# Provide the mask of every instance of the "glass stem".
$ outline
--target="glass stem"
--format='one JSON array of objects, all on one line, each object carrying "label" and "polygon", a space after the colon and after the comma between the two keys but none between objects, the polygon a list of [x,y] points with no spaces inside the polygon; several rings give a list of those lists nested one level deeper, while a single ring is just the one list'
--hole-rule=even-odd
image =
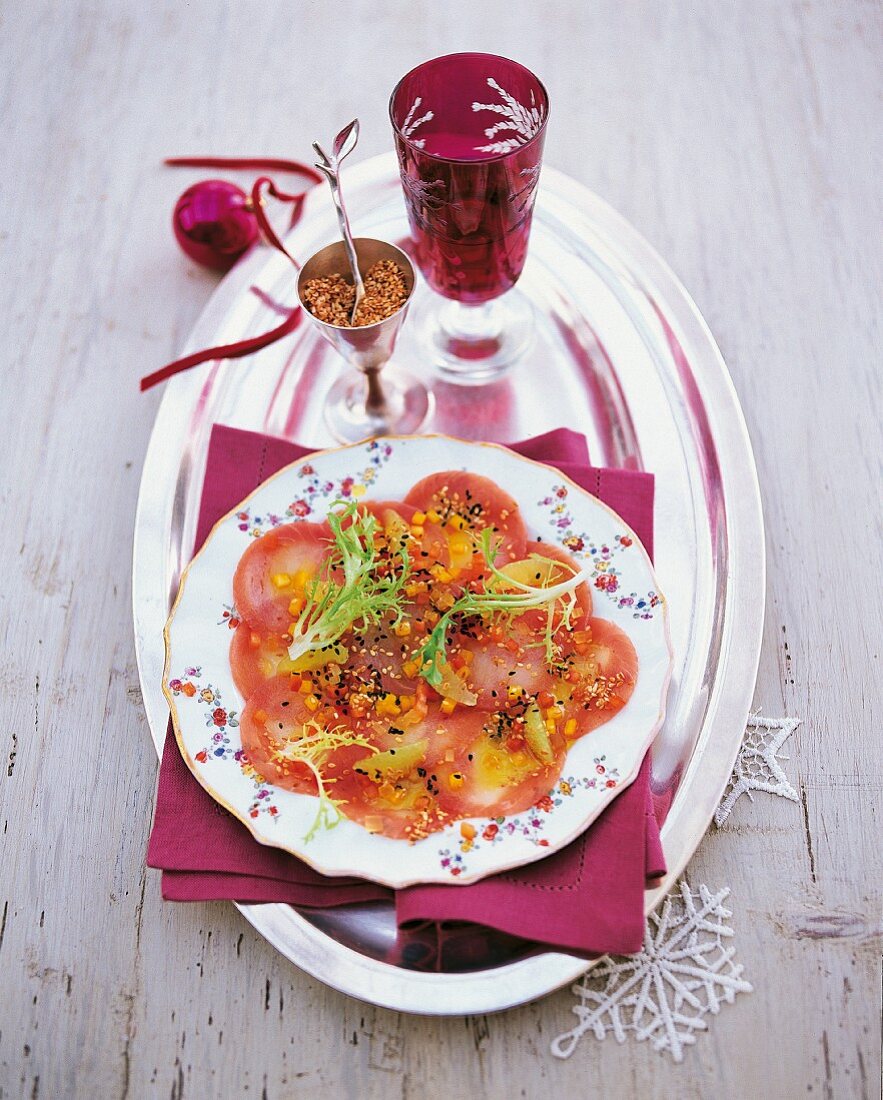
[{"label": "glass stem", "polygon": [[366,409],[370,416],[381,417],[386,416],[387,408],[387,402],[380,381],[380,372],[376,369],[365,370],[367,385]]},{"label": "glass stem", "polygon": [[440,322],[443,329],[453,338],[469,343],[480,343],[485,341],[498,339],[501,333],[501,324],[500,311],[495,300],[478,303],[464,303],[457,301],[448,301],[441,311]]}]

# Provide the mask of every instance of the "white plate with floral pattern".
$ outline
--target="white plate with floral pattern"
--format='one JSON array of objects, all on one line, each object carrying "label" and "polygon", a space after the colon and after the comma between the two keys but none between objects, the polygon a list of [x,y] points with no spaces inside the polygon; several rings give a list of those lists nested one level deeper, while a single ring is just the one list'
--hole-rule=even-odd
[{"label": "white plate with floral pattern", "polygon": [[[166,660],[163,684],[180,750],[190,770],[212,797],[245,824],[259,843],[284,849],[327,876],[353,875],[398,888],[417,883],[465,884],[545,857],[573,841],[636,776],[647,749],[662,725],[672,660],[667,608],[646,553],[634,532],[607,506],[556,470],[496,445],[460,441],[442,435],[382,439],[314,454],[279,471],[218,523],[186,571],[165,631]],[[556,786],[532,808],[512,816],[469,820],[470,829],[458,821],[416,842],[386,838],[346,819],[305,839],[315,821],[317,799],[266,784],[248,763],[239,737],[238,720],[244,701],[234,685],[229,659],[233,573],[249,542],[281,523],[323,519],[334,502],[345,498],[400,500],[420,478],[445,469],[460,469],[491,478],[518,501],[529,536],[564,547],[587,571],[593,582],[594,615],[611,621],[627,633],[638,655],[638,679],[629,702],[610,721],[572,743]]]}]

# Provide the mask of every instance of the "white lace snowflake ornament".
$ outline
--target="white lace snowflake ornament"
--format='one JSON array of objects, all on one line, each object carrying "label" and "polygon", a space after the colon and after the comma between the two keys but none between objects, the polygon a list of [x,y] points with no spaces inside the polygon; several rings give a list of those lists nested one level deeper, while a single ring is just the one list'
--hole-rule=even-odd
[{"label": "white lace snowflake ornament", "polygon": [[777,795],[798,802],[798,795],[778,761],[789,759],[780,752],[783,744],[800,724],[800,720],[791,718],[768,719],[753,715],[747,724],[745,736],[734,766],[734,770],[714,818],[715,823],[719,828],[730,814],[736,802],[744,793],[753,801],[751,791],[761,791]]},{"label": "white lace snowflake ornament", "polygon": [[706,1015],[717,1014],[724,1003],[732,1003],[739,992],[752,992],[752,986],[742,978],[743,966],[732,961],[735,951],[722,942],[735,934],[726,922],[732,914],[722,904],[730,892],[727,887],[713,894],[702,884],[696,894],[684,881],[647,920],[643,951],[633,956],[602,958],[572,990],[582,1002],[572,1009],[579,1019],[578,1026],[552,1040],[551,1053],[560,1058],[570,1057],[582,1035],[591,1030],[599,1040],[611,1032],[621,1044],[631,1031],[638,1041],[649,1040],[655,1050],[668,1052],[676,1062],[682,1062],[685,1047],[696,1042],[696,1032],[707,1029]]}]

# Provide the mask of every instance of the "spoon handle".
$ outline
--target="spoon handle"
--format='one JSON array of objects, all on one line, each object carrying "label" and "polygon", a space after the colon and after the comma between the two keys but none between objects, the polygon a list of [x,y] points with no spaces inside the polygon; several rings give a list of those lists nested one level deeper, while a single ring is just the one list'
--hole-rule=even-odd
[{"label": "spoon handle", "polygon": [[335,139],[332,154],[328,155],[316,141],[312,145],[319,158],[315,165],[325,177],[329,184],[347,257],[351,270],[356,293],[352,316],[354,317],[357,308],[365,293],[363,280],[358,266],[358,259],[343,198],[340,179],[340,166],[342,161],[354,148],[358,139],[359,131],[358,119],[354,119]]}]

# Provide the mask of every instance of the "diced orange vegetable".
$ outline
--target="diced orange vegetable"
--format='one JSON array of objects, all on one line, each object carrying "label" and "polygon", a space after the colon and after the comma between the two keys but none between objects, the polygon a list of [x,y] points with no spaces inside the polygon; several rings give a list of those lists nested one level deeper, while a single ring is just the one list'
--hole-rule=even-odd
[{"label": "diced orange vegetable", "polygon": [[460,833],[463,838],[467,840],[473,840],[477,834],[477,830],[474,825],[467,821],[463,821],[460,825]]},{"label": "diced orange vegetable", "polygon": [[377,700],[375,704],[375,710],[379,716],[387,715],[385,716],[395,717],[401,714],[401,708],[394,693],[388,692]]}]

